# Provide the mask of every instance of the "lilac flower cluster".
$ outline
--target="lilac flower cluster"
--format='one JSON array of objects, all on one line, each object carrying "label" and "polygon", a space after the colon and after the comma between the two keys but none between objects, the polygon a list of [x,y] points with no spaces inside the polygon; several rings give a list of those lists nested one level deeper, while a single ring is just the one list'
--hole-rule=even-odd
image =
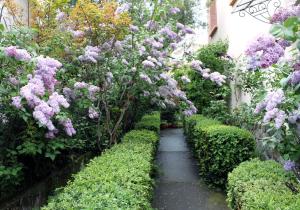
[{"label": "lilac flower cluster", "polygon": [[170,14],[174,15],[180,12],[182,10],[178,9],[180,8],[174,7],[170,9],[169,12]]},{"label": "lilac flower cluster", "polygon": [[116,9],[115,14],[120,14],[126,12],[128,12],[131,7],[131,4],[127,3],[121,5]]},{"label": "lilac flower cluster", "polygon": [[278,61],[284,54],[284,49],[281,45],[277,43],[275,38],[274,37],[269,35],[270,36],[263,36],[259,37],[256,41],[252,43],[246,51],[246,54],[249,58],[249,64],[251,69],[264,68],[270,67],[272,65],[278,62]]},{"label": "lilac flower cluster", "polygon": [[148,75],[144,73],[140,73],[140,78],[144,81],[150,84],[152,84],[152,81]]},{"label": "lilac flower cluster", "polygon": [[92,107],[89,107],[88,114],[89,118],[92,119],[97,119],[99,117],[99,113]]},{"label": "lilac flower cluster", "polygon": [[178,88],[178,84],[176,80],[172,78],[169,74],[163,73],[161,75],[160,73],[160,78],[164,80],[166,83],[166,85],[160,86],[159,89],[158,95],[161,97],[163,97],[166,104],[167,103],[169,105],[174,105],[175,103],[173,100],[179,99],[185,102],[188,106],[188,107],[183,113],[187,116],[193,115],[194,114],[198,111],[191,101],[188,100],[186,94]]},{"label": "lilac flower cluster", "polygon": [[84,54],[78,57],[79,60],[84,62],[88,62],[97,63],[97,61],[99,58],[100,49],[97,47],[90,46],[86,46],[84,53]]},{"label": "lilac flower cluster", "polygon": [[256,114],[257,114],[264,110],[266,111],[263,121],[265,123],[269,123],[273,118],[275,122],[275,126],[277,129],[281,128],[287,117],[286,113],[278,108],[278,106],[284,102],[285,98],[283,90],[279,89],[278,90],[269,92],[266,97],[265,100],[257,104],[256,108],[254,112]]},{"label": "lilac flower cluster", "polygon": [[[47,132],[45,136],[48,138],[54,138],[56,133],[58,132],[53,123],[52,118],[61,111],[61,107],[67,108],[70,106],[68,102],[64,96],[54,92],[55,86],[57,82],[55,78],[57,70],[63,65],[60,62],[54,59],[47,57],[43,57],[41,56],[36,59],[37,61],[36,68],[33,75],[28,75],[29,80],[27,84],[20,89],[20,96],[12,97],[12,105],[19,109],[23,108],[22,101],[23,97],[25,99],[28,105],[33,111],[33,118],[37,120],[39,124],[48,129],[48,134]],[[46,92],[47,90],[50,96],[46,102],[42,97],[46,97]],[[68,135],[72,136],[75,132],[67,132]],[[67,127],[70,127],[71,121],[68,121]],[[67,130],[66,126],[64,130]]]},{"label": "lilac flower cluster", "polygon": [[192,81],[186,76],[182,76],[181,79],[185,84],[189,83]]},{"label": "lilac flower cluster", "polygon": [[223,75],[218,72],[214,72],[210,73],[210,69],[206,68],[207,69],[203,69],[202,65],[203,65],[201,61],[197,60],[193,60],[190,64],[191,68],[200,73],[204,79],[209,79],[213,82],[215,82],[218,86],[222,86],[225,82],[226,84],[226,76]]},{"label": "lilac flower cluster", "polygon": [[15,46],[10,46],[5,48],[4,49],[4,54],[9,57],[12,57],[19,61],[29,61],[31,60],[31,56],[27,51],[23,49],[19,49]]},{"label": "lilac flower cluster", "polygon": [[163,35],[164,35],[170,39],[171,40],[176,40],[178,38],[178,34],[171,30],[170,27],[167,26],[165,27],[160,30],[160,34]]},{"label": "lilac flower cluster", "polygon": [[290,160],[288,160],[284,162],[284,166],[283,166],[286,171],[290,171],[294,169],[296,166],[295,162]]},{"label": "lilac flower cluster", "polygon": [[299,5],[297,6],[292,6],[288,8],[282,8],[278,9],[271,19],[271,23],[281,23],[288,19],[288,18],[296,16],[300,16],[300,7]]},{"label": "lilac flower cluster", "polygon": [[148,21],[145,25],[146,29],[150,30],[151,31],[156,31],[158,29],[159,25],[156,21],[152,20]]},{"label": "lilac flower cluster", "polygon": [[68,136],[72,136],[76,134],[76,131],[73,126],[72,121],[68,118],[65,120],[60,121],[60,125],[61,123],[64,127],[64,129],[66,133]]},{"label": "lilac flower cluster", "polygon": [[[88,84],[84,82],[76,82],[74,85],[75,92],[79,90],[86,89],[88,90],[88,97],[91,101],[95,101],[97,100],[96,95],[99,91],[100,93],[100,88],[97,86]],[[75,94],[72,90],[70,91],[69,89],[65,89],[66,95],[67,95],[69,99],[70,98],[74,97],[74,93]]]}]

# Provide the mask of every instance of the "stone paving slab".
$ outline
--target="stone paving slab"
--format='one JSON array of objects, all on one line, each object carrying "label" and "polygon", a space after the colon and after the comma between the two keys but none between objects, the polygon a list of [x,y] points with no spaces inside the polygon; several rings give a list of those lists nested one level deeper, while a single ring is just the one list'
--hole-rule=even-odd
[{"label": "stone paving slab", "polygon": [[161,138],[157,156],[156,158],[156,162],[159,168],[158,177],[156,181],[156,186],[154,194],[153,205],[154,208],[160,210],[228,210],[224,194],[208,188],[200,179],[196,162],[193,158],[186,143],[182,129],[167,129],[161,131]]}]

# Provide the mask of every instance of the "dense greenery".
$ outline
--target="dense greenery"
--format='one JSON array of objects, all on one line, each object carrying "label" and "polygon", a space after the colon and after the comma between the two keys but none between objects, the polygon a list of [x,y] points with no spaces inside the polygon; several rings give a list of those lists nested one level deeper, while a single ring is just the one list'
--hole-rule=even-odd
[{"label": "dense greenery", "polygon": [[149,130],[153,131],[157,133],[159,133],[160,129],[161,120],[160,119],[160,113],[158,112],[153,112],[153,113],[143,116],[141,120],[135,125],[135,129],[140,130],[146,129]]},{"label": "dense greenery", "polygon": [[[229,83],[220,87],[214,83],[201,77],[198,72],[193,70],[189,67],[185,66],[174,71],[175,78],[179,81],[183,75],[187,75],[191,81],[190,83],[185,83],[181,81],[180,84],[182,88],[186,92],[188,97],[194,104],[197,108],[200,114],[205,110],[206,114],[211,114],[212,116],[215,114],[215,110],[211,112],[209,110],[210,107],[214,105],[210,103],[217,103],[214,101],[225,101],[226,106],[217,106],[218,111],[223,112],[228,112],[229,108],[228,108],[227,104],[230,94],[230,90]],[[228,70],[232,65],[232,62],[227,57],[228,43],[219,41],[215,43],[211,43],[199,49],[195,54],[194,59],[202,61],[204,67],[222,73],[226,75],[229,73]]]},{"label": "dense greenery", "polygon": [[255,142],[252,136],[248,131],[232,126],[227,126],[223,125],[218,121],[207,118],[200,115],[195,115],[185,120],[185,131],[193,146],[196,152],[196,155],[198,159],[200,172],[203,177],[210,183],[216,186],[225,187],[227,180],[227,174],[233,170],[238,164],[254,156]]},{"label": "dense greenery", "polygon": [[120,209],[151,209],[151,201],[153,182],[150,175],[152,171],[153,163],[152,163],[156,146],[159,137],[153,131],[141,130],[133,130],[124,136],[122,143],[105,152],[102,156],[96,158],[91,161],[86,168],[74,176],[74,181],[70,182],[58,195],[54,197],[44,209]]},{"label": "dense greenery", "polygon": [[300,189],[295,177],[289,172],[284,171],[284,170],[280,164],[272,160],[265,161],[261,161],[257,159],[253,159],[253,160],[242,163],[228,175],[228,201],[230,209],[239,210],[272,210],[276,209],[285,210],[290,210],[299,209],[300,203],[300,198],[299,191]]}]

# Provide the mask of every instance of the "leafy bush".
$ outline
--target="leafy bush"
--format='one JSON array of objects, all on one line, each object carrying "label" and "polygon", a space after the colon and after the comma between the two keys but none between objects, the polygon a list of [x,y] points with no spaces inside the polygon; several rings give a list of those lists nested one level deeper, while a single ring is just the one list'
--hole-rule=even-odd
[{"label": "leafy bush", "polygon": [[195,151],[199,162],[200,172],[203,177],[209,182],[217,186],[224,187],[226,183],[228,173],[240,163],[252,157],[254,153],[255,146],[255,142],[250,132],[236,127],[222,125],[220,121],[207,118],[201,115],[195,115],[190,117],[186,117],[184,125],[185,132]]},{"label": "leafy bush", "polygon": [[285,210],[290,210],[299,209],[300,203],[300,195],[299,193],[300,187],[293,175],[284,171],[283,167],[278,163],[272,160],[265,161],[261,161],[257,159],[253,159],[253,160],[241,163],[238,167],[231,172],[228,177],[228,204],[231,209],[248,210],[272,210],[276,209]]},{"label": "leafy bush", "polygon": [[158,112],[153,112],[153,113],[143,116],[141,120],[136,124],[135,129],[140,130],[145,129],[149,130],[154,131],[159,134],[161,121],[160,118],[160,113]]},{"label": "leafy bush", "polygon": [[70,182],[60,193],[51,200],[48,205],[43,208],[44,210],[51,209],[151,209],[151,193],[153,182],[150,176],[153,167],[152,163],[156,146],[158,139],[157,135],[153,131],[141,130],[133,130],[125,135],[122,143],[105,152],[102,156],[96,158],[91,161],[86,168],[74,176],[74,181]]},{"label": "leafy bush", "polygon": [[185,133],[187,136],[189,140],[189,141],[193,141],[195,132],[195,127],[199,128],[207,126],[216,125],[220,124],[222,123],[216,120],[210,119],[207,118],[202,115],[193,115],[189,117],[187,117],[185,118],[184,123],[184,127]]},{"label": "leafy bush", "polygon": [[210,105],[209,106],[204,108],[203,111],[203,115],[207,116],[220,121],[227,124],[228,120],[230,117],[231,116],[228,104],[225,100],[212,100],[214,101],[210,101]]},{"label": "leafy bush", "polygon": [[[181,87],[186,93],[188,97],[194,104],[201,114],[205,107],[209,107],[211,101],[221,100],[225,100],[229,99],[230,93],[230,88],[228,84],[226,84],[220,87],[210,81],[205,79],[197,72],[188,67],[184,67],[174,71],[174,75],[176,79]],[[232,62],[225,58],[228,48],[228,43],[220,41],[218,42],[209,44],[203,47],[196,53],[195,58],[201,61],[206,68],[210,68],[213,72],[214,71],[218,72],[227,76],[227,70],[232,66]],[[192,81],[190,83],[186,83],[182,82],[180,78],[185,75]]]}]

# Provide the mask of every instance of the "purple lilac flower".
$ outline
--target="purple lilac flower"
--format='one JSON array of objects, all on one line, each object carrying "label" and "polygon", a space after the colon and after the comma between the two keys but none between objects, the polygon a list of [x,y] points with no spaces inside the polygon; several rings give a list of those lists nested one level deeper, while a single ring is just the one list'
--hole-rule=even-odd
[{"label": "purple lilac flower", "polygon": [[185,27],[183,30],[184,33],[189,34],[195,34],[195,31],[191,28],[189,27]]},{"label": "purple lilac flower", "polygon": [[49,106],[46,102],[42,101],[41,102],[38,106],[37,105],[34,109],[33,113],[33,117],[43,126],[47,127],[49,131],[52,131],[56,129],[53,124],[51,120],[55,113],[52,107]]},{"label": "purple lilac flower", "polygon": [[12,97],[12,105],[16,107],[17,109],[21,109],[23,106],[22,107],[22,102],[20,101],[23,99],[19,96],[15,96],[17,97]]},{"label": "purple lilac flower", "polygon": [[149,76],[144,73],[140,73],[140,78],[150,84],[152,84],[152,82]]},{"label": "purple lilac flower", "polygon": [[77,82],[74,84],[74,88],[77,89],[83,89],[88,87],[88,84],[84,82]]},{"label": "purple lilac flower", "polygon": [[181,10],[179,8],[175,7],[173,9],[172,7],[169,11],[170,14],[174,15],[180,12]]},{"label": "purple lilac flower", "polygon": [[60,108],[61,106],[65,108],[68,108],[70,105],[67,101],[65,97],[63,95],[59,95],[57,92],[53,92],[55,93],[52,93],[52,95],[50,95],[49,99],[47,103],[48,103],[50,107],[52,107],[54,113],[56,113],[56,114],[60,112]]},{"label": "purple lilac flower", "polygon": [[115,14],[120,14],[126,12],[128,12],[131,7],[131,4],[127,3],[126,3],[122,5],[121,5],[116,9]]},{"label": "purple lilac flower", "polygon": [[252,43],[246,51],[246,55],[251,59],[256,58],[259,63],[258,67],[265,68],[266,68],[278,62],[278,61],[284,54],[284,48],[277,43],[274,37],[270,35],[271,36],[265,36],[259,37],[256,41]]},{"label": "purple lilac flower", "polygon": [[65,96],[68,102],[69,101],[70,102],[75,99],[75,94],[73,90],[67,87],[64,87],[63,89],[63,93]]},{"label": "purple lilac flower", "polygon": [[147,60],[143,61],[142,63],[145,69],[146,68],[155,68],[156,65],[151,61]]},{"label": "purple lilac flower", "polygon": [[86,35],[85,34],[83,31],[79,30],[71,30],[71,35],[72,33],[73,38],[78,39],[82,38]]},{"label": "purple lilac flower", "polygon": [[86,46],[84,54],[78,57],[79,60],[84,62],[88,62],[97,63],[98,58],[99,60],[99,55],[100,49],[97,47],[90,46]]},{"label": "purple lilac flower", "polygon": [[185,26],[181,23],[177,22],[176,25],[177,29],[181,30],[185,29]]},{"label": "purple lilac flower", "polygon": [[177,36],[178,37],[177,33],[176,33],[170,29],[170,28],[166,26],[166,28],[165,26],[162,30],[161,28],[160,34],[163,35],[167,36],[170,40],[176,40]]},{"label": "purple lilac flower", "polygon": [[93,101],[97,100],[96,99],[96,92],[97,94],[100,90],[100,88],[94,85],[90,85],[88,88],[89,94],[89,99]]},{"label": "purple lilac flower", "polygon": [[31,60],[31,56],[26,50],[22,49],[17,49],[17,47],[15,46],[12,46],[4,48],[4,52],[6,56],[15,58],[16,60],[23,61],[29,61]]},{"label": "purple lilac flower", "polygon": [[68,136],[72,136],[76,134],[76,131],[73,126],[72,121],[68,118],[65,120],[60,121],[60,124],[64,126],[64,129],[66,133]]},{"label": "purple lilac flower", "polygon": [[190,83],[192,81],[186,76],[182,76],[181,79],[184,83]]},{"label": "purple lilac flower", "polygon": [[114,50],[115,48],[116,52],[121,53],[124,49],[123,50],[123,45],[121,41],[116,41],[114,44]]},{"label": "purple lilac flower", "polygon": [[200,71],[201,73],[202,69],[202,62],[198,60],[193,60],[190,65],[191,67],[192,68],[197,71]]},{"label": "purple lilac flower", "polygon": [[300,71],[300,62],[298,62],[294,65],[293,66],[294,70],[296,71]]},{"label": "purple lilac flower", "polygon": [[139,28],[138,27],[134,25],[130,25],[130,28],[131,32],[138,32],[139,30]]},{"label": "purple lilac flower", "polygon": [[294,124],[298,123],[297,122],[300,118],[300,112],[298,107],[298,110],[295,110],[290,113],[288,117],[288,119],[289,123]]},{"label": "purple lilac flower", "polygon": [[267,111],[270,110],[274,109],[276,107],[280,104],[285,100],[285,96],[283,90],[281,89],[277,89],[279,90],[269,92],[266,97],[265,99],[266,105],[266,109]]},{"label": "purple lilac flower", "polygon": [[109,84],[111,84],[114,76],[113,75],[111,72],[107,72],[106,75],[106,79]]},{"label": "purple lilac flower", "polygon": [[281,23],[288,19],[289,18],[295,16],[300,16],[300,7],[299,5],[297,6],[292,6],[288,8],[281,8],[277,10],[271,19],[271,23]]},{"label": "purple lilac flower", "polygon": [[37,58],[37,67],[35,71],[35,78],[40,77],[40,78],[43,82],[46,89],[52,91],[53,91],[57,81],[55,78],[57,70],[63,65],[58,61],[52,58],[46,57],[46,58],[41,56]]},{"label": "purple lilac flower", "polygon": [[225,78],[226,80],[226,76],[222,75],[218,72],[214,72],[210,74],[210,80],[214,82],[219,86],[222,86],[224,82],[225,83],[226,83]]},{"label": "purple lilac flower", "polygon": [[151,20],[149,21],[145,24],[145,26],[146,28],[151,31],[156,31],[157,30],[159,25],[158,24],[156,21],[152,20]]},{"label": "purple lilac flower", "polygon": [[296,71],[295,71],[291,74],[291,78],[290,79],[291,84],[295,85],[299,83],[300,81],[300,71],[298,70]]},{"label": "purple lilac flower", "polygon": [[280,110],[277,114],[275,120],[274,118],[275,122],[275,126],[277,129],[281,128],[282,124],[283,125],[286,118],[286,115],[284,111]]},{"label": "purple lilac flower", "polygon": [[290,171],[294,169],[296,165],[294,161],[288,160],[284,162],[284,168],[286,171]]},{"label": "purple lilac flower", "polygon": [[58,130],[56,129],[52,131],[48,131],[45,135],[45,138],[50,139],[54,139],[55,138],[57,133],[58,133]]},{"label": "purple lilac flower", "polygon": [[20,81],[15,77],[9,77],[9,79],[8,79],[11,84],[15,85],[19,85],[20,83]]},{"label": "purple lilac flower", "polygon": [[99,113],[92,107],[89,107],[88,114],[89,118],[92,119],[97,119],[99,117]]},{"label": "purple lilac flower", "polygon": [[57,19],[55,20],[59,22],[62,21],[66,16],[67,15],[63,12],[59,11],[57,14],[55,19]]}]

